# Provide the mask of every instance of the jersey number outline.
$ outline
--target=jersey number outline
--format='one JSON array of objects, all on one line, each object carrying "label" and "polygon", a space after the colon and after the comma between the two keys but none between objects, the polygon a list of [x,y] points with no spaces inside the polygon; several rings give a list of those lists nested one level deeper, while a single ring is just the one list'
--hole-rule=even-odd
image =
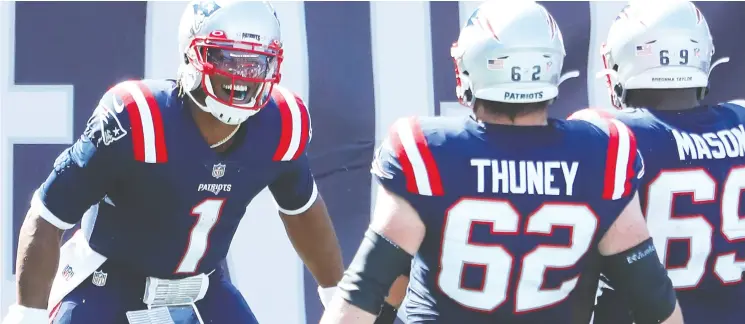
[{"label": "jersey number outline", "polygon": [[[491,234],[504,235],[520,235],[521,216],[508,200],[465,198],[452,205],[447,211],[443,230],[440,260],[440,270],[437,280],[438,286],[442,292],[464,307],[483,312],[491,312],[499,307],[507,300],[510,289],[514,256],[502,245],[469,242],[473,224],[492,225]],[[542,288],[545,272],[550,269],[565,269],[576,265],[591,247],[598,224],[598,217],[586,204],[556,203],[545,203],[527,217],[523,234],[533,236],[550,236],[555,228],[568,228],[570,232],[570,243],[565,246],[546,244],[539,245],[524,255],[521,261],[514,291],[514,313],[529,312],[552,306],[566,299],[578,283],[579,275],[562,282],[558,288]],[[483,268],[484,278],[481,289],[462,288],[462,278],[466,265]]]},{"label": "jersey number outline", "polygon": [[195,272],[206,253],[209,245],[209,236],[217,223],[221,215],[223,207],[226,201],[224,198],[208,198],[193,207],[190,214],[197,218],[189,233],[189,239],[184,253],[175,272],[177,274],[191,274]]},{"label": "jersey number outline", "polygon": [[[648,185],[646,213],[648,227],[656,246],[660,259],[665,265],[674,287],[680,290],[693,289],[698,286],[706,273],[708,261],[712,253],[714,228],[704,215],[674,215],[674,202],[677,195],[685,194],[690,195],[693,204],[712,203],[717,200],[717,180],[701,167],[690,169],[664,170]],[[719,230],[728,242],[745,241],[745,219],[739,213],[741,192],[745,189],[745,167],[736,167],[731,169],[724,181],[720,198],[721,226]],[[712,271],[725,286],[742,281],[742,273],[745,268],[745,260],[737,260],[737,252],[717,254]],[[685,266],[675,267],[667,267],[667,246],[669,241],[688,241],[690,254]]]}]

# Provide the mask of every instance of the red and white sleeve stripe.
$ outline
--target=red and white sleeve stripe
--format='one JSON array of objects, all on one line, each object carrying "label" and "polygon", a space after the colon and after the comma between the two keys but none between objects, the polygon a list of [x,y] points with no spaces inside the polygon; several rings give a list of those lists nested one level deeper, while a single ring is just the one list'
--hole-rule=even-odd
[{"label": "red and white sleeve stripe", "polygon": [[441,177],[435,161],[421,128],[415,117],[404,119],[400,119],[393,126],[390,133],[390,139],[392,147],[398,159],[405,177],[407,190],[416,194],[428,196],[442,196],[444,192]]},{"label": "red and white sleeve stripe", "polygon": [[604,119],[608,127],[609,141],[605,169],[603,193],[603,199],[616,200],[628,196],[632,192],[631,183],[634,176],[634,165],[636,161],[637,151],[636,139],[632,131],[626,125],[619,121],[614,119]]},{"label": "red and white sleeve stripe", "polygon": [[[143,82],[139,81],[126,81],[119,84],[112,89],[116,95],[120,97],[129,115],[134,157],[136,161],[148,163],[164,163],[168,161],[164,131],[164,127],[159,105],[153,94]],[[115,109],[120,109],[115,101],[114,106]]]},{"label": "red and white sleeve stripe", "polygon": [[310,140],[311,132],[311,122],[308,110],[301,98],[287,89],[278,85],[274,85],[271,95],[272,98],[277,105],[281,116],[281,134],[279,144],[273,158],[276,161],[284,161],[295,160],[304,152],[306,147]]}]

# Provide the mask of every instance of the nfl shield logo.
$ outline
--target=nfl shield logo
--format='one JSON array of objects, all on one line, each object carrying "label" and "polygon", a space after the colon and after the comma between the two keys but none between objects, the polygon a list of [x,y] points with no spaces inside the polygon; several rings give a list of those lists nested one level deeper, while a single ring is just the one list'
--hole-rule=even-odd
[{"label": "nfl shield logo", "polygon": [[71,266],[69,265],[67,265],[63,268],[62,275],[65,280],[69,280],[74,274],[74,272]]},{"label": "nfl shield logo", "polygon": [[218,163],[213,166],[212,172],[212,176],[216,179],[218,179],[224,176],[226,168],[226,165],[224,164]]},{"label": "nfl shield logo", "polygon": [[92,283],[97,286],[101,287],[105,285],[106,283],[107,278],[107,274],[100,270],[99,271],[95,271],[92,276]]}]

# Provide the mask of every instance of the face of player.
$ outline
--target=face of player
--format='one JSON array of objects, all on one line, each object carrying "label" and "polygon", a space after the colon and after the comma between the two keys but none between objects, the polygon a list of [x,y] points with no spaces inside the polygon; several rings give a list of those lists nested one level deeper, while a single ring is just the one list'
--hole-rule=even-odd
[{"label": "face of player", "polygon": [[242,50],[219,48],[208,48],[206,52],[206,62],[212,66],[212,73],[209,74],[212,91],[216,97],[223,101],[236,105],[242,105],[249,104],[271,76],[276,66],[276,57]]}]

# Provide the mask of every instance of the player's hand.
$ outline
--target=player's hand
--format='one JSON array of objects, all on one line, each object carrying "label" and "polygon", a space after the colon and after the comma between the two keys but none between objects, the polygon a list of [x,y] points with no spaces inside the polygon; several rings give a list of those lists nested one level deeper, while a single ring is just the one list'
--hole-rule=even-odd
[{"label": "player's hand", "polygon": [[46,309],[41,309],[31,308],[15,304],[11,306],[10,305],[8,313],[1,324],[45,324],[49,322],[48,314]]}]

